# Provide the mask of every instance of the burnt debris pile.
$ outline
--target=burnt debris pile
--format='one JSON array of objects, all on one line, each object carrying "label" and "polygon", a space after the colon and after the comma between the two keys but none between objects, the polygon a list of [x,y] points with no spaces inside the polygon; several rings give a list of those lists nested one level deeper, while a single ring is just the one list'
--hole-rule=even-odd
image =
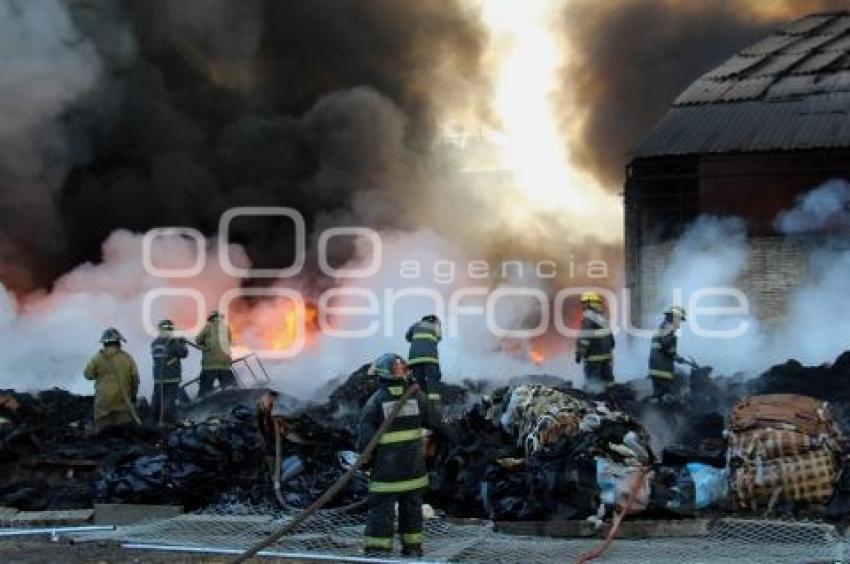
[{"label": "burnt debris pile", "polygon": [[254,422],[254,412],[240,406],[221,416],[210,417],[200,422],[185,422],[174,427],[163,435],[154,451],[142,453],[129,450],[104,462],[94,484],[96,501],[120,503],[180,504],[189,507],[201,506],[230,488],[241,488],[249,492],[256,484],[262,483],[262,444]]},{"label": "burnt debris pile", "polygon": [[[677,517],[708,512],[817,514],[838,520],[850,514],[850,483],[846,457],[850,424],[850,353],[844,353],[831,364],[805,367],[793,360],[773,367],[757,377],[709,377],[707,371],[695,370],[681,395],[663,400],[646,396],[647,382],[639,381],[613,387],[603,396],[590,396],[553,377],[517,377],[498,389],[478,380],[442,389],[444,419],[451,431],[431,445],[429,503],[450,515],[504,520],[601,519],[630,497],[633,511],[647,517]],[[27,510],[84,508],[98,502],[181,504],[190,510],[235,497],[253,503],[306,507],[339,479],[357,459],[354,450],[359,409],[378,384],[365,366],[325,387],[324,402],[309,404],[266,390],[229,390],[189,405],[180,422],[163,427],[110,428],[95,436],[91,431],[92,398],[53,389],[34,394],[0,391],[0,505]],[[369,476],[361,472],[331,505],[346,506],[365,498]],[[273,484],[276,467],[281,495],[274,496]],[[274,435],[280,432],[280,450]]]}]

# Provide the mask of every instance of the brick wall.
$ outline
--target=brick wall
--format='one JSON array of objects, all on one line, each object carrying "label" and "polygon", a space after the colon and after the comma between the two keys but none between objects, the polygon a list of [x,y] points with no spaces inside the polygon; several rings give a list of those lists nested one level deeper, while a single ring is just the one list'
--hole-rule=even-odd
[{"label": "brick wall", "polygon": [[[808,272],[808,256],[812,250],[821,247],[828,242],[831,248],[850,250],[850,241],[840,241],[816,237],[764,236],[750,239],[747,266],[736,282],[736,286],[746,294],[759,319],[767,323],[778,322],[784,312],[787,296],[806,279]],[[668,263],[675,241],[645,245],[641,248],[636,286],[641,306],[639,318],[645,322],[654,318],[659,314],[659,283]]]}]

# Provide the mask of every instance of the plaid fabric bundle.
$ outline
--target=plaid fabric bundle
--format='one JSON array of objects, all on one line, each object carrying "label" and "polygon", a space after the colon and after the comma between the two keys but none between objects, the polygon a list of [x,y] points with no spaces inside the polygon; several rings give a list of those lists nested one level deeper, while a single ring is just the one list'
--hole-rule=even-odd
[{"label": "plaid fabric bundle", "polygon": [[734,406],[730,420],[729,455],[734,469],[733,483],[737,503],[744,508],[768,502],[775,491],[779,490],[778,499],[796,502],[823,503],[833,495],[833,485],[836,475],[835,453],[840,451],[838,444],[841,434],[829,411],[827,403],[810,397],[787,394],[749,396]]},{"label": "plaid fabric bundle", "polygon": [[804,454],[761,461],[738,468],[733,479],[736,503],[743,508],[750,508],[755,505],[768,503],[775,490],[780,489],[778,499],[796,502],[823,503],[833,495],[833,485],[836,469],[833,455],[829,450],[821,449]]},{"label": "plaid fabric bundle", "polygon": [[744,461],[753,461],[757,459],[769,459],[799,455],[822,448],[826,443],[823,437],[814,437],[795,431],[768,429],[753,429],[730,435],[729,452],[732,459],[740,459]]}]

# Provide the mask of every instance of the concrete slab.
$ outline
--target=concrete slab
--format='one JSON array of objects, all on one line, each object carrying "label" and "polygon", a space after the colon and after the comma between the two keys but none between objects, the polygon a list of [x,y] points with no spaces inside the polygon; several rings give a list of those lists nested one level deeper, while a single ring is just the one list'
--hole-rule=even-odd
[{"label": "concrete slab", "polygon": [[122,504],[95,504],[94,512],[96,525],[127,525],[151,520],[171,518],[183,514],[184,510],[183,506],[165,505]]},{"label": "concrete slab", "polygon": [[28,511],[22,511],[17,513],[9,519],[9,524],[14,527],[49,526],[62,526],[83,525],[90,524],[94,515],[94,509],[83,509],[81,510]]}]

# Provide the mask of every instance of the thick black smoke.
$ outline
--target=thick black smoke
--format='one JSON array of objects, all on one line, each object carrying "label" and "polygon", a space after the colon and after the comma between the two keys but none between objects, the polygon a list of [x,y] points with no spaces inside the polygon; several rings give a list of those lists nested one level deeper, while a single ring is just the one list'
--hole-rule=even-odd
[{"label": "thick black smoke", "polygon": [[759,40],[784,24],[809,13],[847,8],[847,1],[814,0],[755,2],[748,0],[627,0],[621,1],[567,0],[561,24],[570,58],[563,72],[561,99],[576,102],[567,104],[562,117],[564,130],[570,138],[576,162],[591,171],[607,186],[621,187],[628,152],[665,112],[676,96],[694,80],[741,49]]},{"label": "thick black smoke", "polygon": [[[460,0],[433,2],[400,2],[393,0],[147,0],[143,2],[112,0],[0,0],[0,52],[12,52],[0,62],[0,92],[5,100],[0,119],[0,281],[19,289],[45,284],[80,261],[98,258],[101,242],[116,228],[144,229],[166,225],[189,225],[214,234],[222,210],[238,205],[286,205],[304,212],[311,227],[354,219],[376,226],[411,227],[412,215],[404,208],[415,197],[440,110],[479,106],[482,87],[480,61],[486,38],[476,14],[465,11]],[[291,257],[290,230],[280,223],[242,222],[235,227],[257,266],[284,266]]]}]

